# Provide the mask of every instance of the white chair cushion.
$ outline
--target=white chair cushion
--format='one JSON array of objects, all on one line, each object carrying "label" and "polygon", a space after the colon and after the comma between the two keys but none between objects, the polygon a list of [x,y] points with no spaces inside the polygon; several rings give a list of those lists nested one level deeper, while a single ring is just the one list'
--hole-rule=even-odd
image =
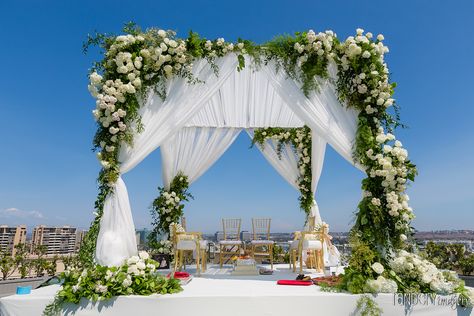
[{"label": "white chair cushion", "polygon": [[195,250],[196,248],[196,241],[194,240],[179,240],[177,244],[177,249],[180,250]]},{"label": "white chair cushion", "polygon": [[321,241],[317,240],[304,240],[303,243],[303,249],[319,250],[323,248],[322,247]]},{"label": "white chair cushion", "polygon": [[223,240],[218,242],[220,243],[218,244],[225,245],[238,245],[242,244],[242,241],[238,240]]},{"label": "white chair cushion", "polygon": [[[317,240],[304,240],[303,243],[303,249],[306,250],[318,250],[322,249],[322,246],[321,241]],[[290,249],[298,249],[299,244],[299,240],[294,240],[289,242],[290,246]]]},{"label": "white chair cushion", "polygon": [[252,240],[251,243],[253,245],[267,245],[274,244],[274,241],[270,240]]}]

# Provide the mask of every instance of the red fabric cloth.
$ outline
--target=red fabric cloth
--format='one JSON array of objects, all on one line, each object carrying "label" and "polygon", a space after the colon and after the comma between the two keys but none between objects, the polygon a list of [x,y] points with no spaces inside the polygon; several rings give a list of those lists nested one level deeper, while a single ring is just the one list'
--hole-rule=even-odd
[{"label": "red fabric cloth", "polygon": [[296,280],[278,280],[277,283],[279,285],[289,285],[304,286],[308,286],[313,284],[313,282],[312,281]]},{"label": "red fabric cloth", "polygon": [[[178,271],[174,273],[174,278],[179,279],[184,279],[189,277],[190,275],[189,273],[182,271],[184,272],[180,272]],[[168,274],[168,276],[169,278],[171,274]]]}]

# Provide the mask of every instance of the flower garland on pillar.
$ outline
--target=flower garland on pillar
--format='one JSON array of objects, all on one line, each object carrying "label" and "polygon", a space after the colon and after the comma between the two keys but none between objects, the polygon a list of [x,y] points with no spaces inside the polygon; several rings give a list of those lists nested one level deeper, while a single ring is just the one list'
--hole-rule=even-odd
[{"label": "flower garland on pillar", "polygon": [[293,149],[298,156],[298,161],[299,175],[297,184],[300,192],[299,203],[300,201],[300,208],[305,212],[307,216],[310,215],[311,209],[314,204],[314,199],[311,187],[312,176],[311,159],[312,142],[311,131],[309,127],[305,126],[301,128],[276,128],[272,127],[259,129],[256,129],[252,140],[252,145],[257,144],[263,148],[267,139],[273,139],[277,141],[277,153],[280,158],[281,156],[281,152],[284,144],[291,144]]},{"label": "flower garland on pillar", "polygon": [[171,253],[170,232],[170,226],[179,222],[184,213],[183,212],[184,206],[183,202],[188,201],[194,197],[188,192],[189,182],[188,184],[188,178],[183,173],[179,172],[173,179],[170,184],[168,190],[164,187],[159,187],[159,196],[154,200],[150,211],[153,219],[152,223],[153,228],[148,238],[148,245],[150,249],[160,253]]}]

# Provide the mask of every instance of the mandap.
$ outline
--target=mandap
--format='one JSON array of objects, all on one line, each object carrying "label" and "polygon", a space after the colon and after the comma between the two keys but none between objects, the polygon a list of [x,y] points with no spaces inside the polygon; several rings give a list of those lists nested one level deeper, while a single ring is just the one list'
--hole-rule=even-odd
[{"label": "mandap", "polygon": [[89,37],[88,44],[98,44],[103,50],[103,59],[95,64],[90,73],[89,89],[96,100],[96,108],[93,112],[98,128],[93,142],[102,168],[98,177],[99,191],[95,205],[96,216],[81,248],[81,271],[67,271],[66,281],[54,302],[78,302],[82,296],[94,300],[129,294],[172,293],[180,289],[172,280],[155,282],[154,267],[146,253],[137,254],[134,225],[126,186],[121,176],[130,171],[157,148],[161,148],[164,186],[155,206],[154,232],[168,232],[170,224],[176,222],[181,214],[189,185],[203,174],[226,150],[244,129],[269,162],[290,184],[300,191],[299,205],[308,215],[313,214],[321,224],[321,217],[314,197],[323,165],[327,144],[367,176],[362,181],[362,198],[357,208],[351,235],[352,256],[336,289],[353,293],[373,292],[420,292],[446,294],[458,293],[464,305],[472,304],[472,296],[455,274],[440,271],[431,263],[418,256],[411,237],[413,232],[410,223],[414,216],[405,191],[417,172],[401,142],[395,139],[393,130],[400,125],[397,105],[392,96],[396,85],[389,80],[389,71],[383,56],[388,52],[383,35],[376,36],[361,29],[342,41],[332,31],[316,32],[311,30],[290,36],[281,36],[261,45],[241,39],[233,43],[222,39],[208,40],[191,31],[186,39],[179,39],[174,32],[154,28],[143,31],[134,25],[125,25],[124,35],[110,36],[99,34]]}]

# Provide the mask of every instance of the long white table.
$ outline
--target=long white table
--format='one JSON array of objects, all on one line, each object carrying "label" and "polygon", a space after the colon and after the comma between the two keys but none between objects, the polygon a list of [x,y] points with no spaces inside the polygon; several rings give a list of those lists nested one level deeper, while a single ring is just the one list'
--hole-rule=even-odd
[{"label": "long white table", "polygon": [[[228,315],[232,316],[253,315],[353,315],[359,296],[347,294],[321,292],[318,286],[283,286],[277,285],[275,280],[279,278],[295,278],[293,274],[281,267],[273,276],[232,277],[213,268],[206,274],[199,278],[195,278],[184,287],[184,291],[177,294],[144,296],[123,296],[104,302],[94,304],[85,300],[78,305],[68,305],[66,310],[68,315],[110,315],[119,316],[139,313],[143,315],[160,315],[187,316],[191,315],[214,316]],[[55,285],[33,291],[28,295],[14,295],[0,299],[0,316],[35,316],[40,315],[45,306],[51,301],[59,286]],[[428,315],[432,316],[459,315],[471,315],[473,310],[454,309],[450,306],[444,305],[424,305],[420,302],[405,314],[406,306],[398,303],[397,298],[390,294],[383,294],[376,297],[376,301],[383,310],[385,315]]]}]

